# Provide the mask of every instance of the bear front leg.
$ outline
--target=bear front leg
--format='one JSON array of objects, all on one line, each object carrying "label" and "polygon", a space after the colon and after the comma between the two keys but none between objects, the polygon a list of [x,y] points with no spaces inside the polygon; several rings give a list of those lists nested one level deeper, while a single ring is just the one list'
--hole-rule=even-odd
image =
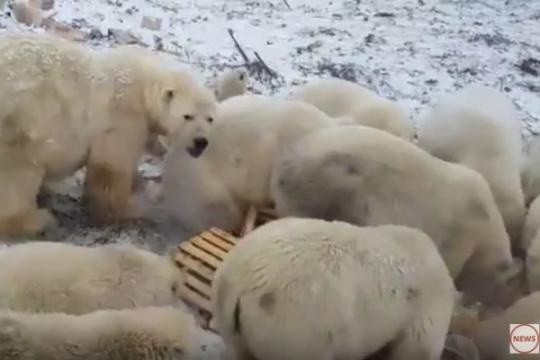
[{"label": "bear front leg", "polygon": [[104,163],[88,163],[84,186],[84,201],[89,213],[91,220],[98,225],[104,225],[128,218],[136,211],[130,209],[129,203],[132,192],[133,180],[133,174],[116,168],[112,164]]},{"label": "bear front leg", "polygon": [[84,201],[87,206],[91,220],[98,225],[104,225],[123,220],[138,218],[144,213],[136,205],[133,196],[134,184],[138,163],[143,154],[147,137],[146,128],[137,126],[139,122],[133,120],[118,119],[114,128],[98,137],[91,147],[86,164],[86,173],[83,192]]},{"label": "bear front leg", "polygon": [[10,239],[24,237],[34,237],[42,233],[49,228],[56,226],[56,221],[52,214],[47,210],[37,208],[37,198],[45,173],[45,168],[37,166],[35,164],[24,164],[8,165],[0,169],[0,241],[4,241]]}]

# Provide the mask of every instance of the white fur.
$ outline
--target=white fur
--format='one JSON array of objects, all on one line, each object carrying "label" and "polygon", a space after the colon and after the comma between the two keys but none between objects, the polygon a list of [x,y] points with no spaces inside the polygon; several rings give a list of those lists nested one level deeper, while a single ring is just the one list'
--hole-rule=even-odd
[{"label": "white fur", "polygon": [[343,222],[328,222],[320,220],[287,218],[271,222],[248,234],[228,255],[216,274],[212,290],[217,325],[232,359],[285,360],[301,359],[322,360],[342,359],[347,360],[364,359],[388,346],[390,352],[385,358],[396,360],[439,360],[455,298],[455,290],[450,276],[436,248],[426,235],[415,229],[398,226],[388,226],[360,228]]},{"label": "white fur", "polygon": [[216,123],[212,131],[208,148],[199,158],[194,158],[186,152],[181,140],[172,150],[164,166],[163,178],[162,209],[166,217],[179,222],[174,228],[184,228],[189,236],[205,230],[212,226],[218,226],[227,231],[232,231],[238,228],[249,205],[258,206],[266,206],[272,203],[269,192],[270,173],[276,158],[285,148],[307,133],[322,127],[345,123],[349,119],[331,119],[314,107],[305,103],[271,99],[260,96],[245,95],[231,98],[220,104]]},{"label": "white fur", "polygon": [[183,276],[172,260],[129,245],[110,245],[93,248],[53,242],[30,242],[25,244],[15,245],[3,250],[0,259],[0,309],[29,312],[63,312],[73,314],[81,314],[100,309],[119,309],[131,307],[175,304],[179,300],[178,293]]},{"label": "white fur", "polygon": [[331,117],[349,116],[354,120],[356,124],[366,126],[377,128],[383,130],[410,141],[414,135],[412,125],[405,110],[396,103],[380,96],[370,90],[352,82],[335,78],[328,78],[315,81],[297,89],[290,97],[293,100],[302,101],[312,104]]},{"label": "white fur", "polygon": [[144,307],[134,309],[98,311],[78,316],[61,313],[33,314],[10,312],[0,312],[0,359],[5,360],[42,360],[46,359],[63,360],[124,360],[128,359],[147,360],[217,360],[216,354],[210,354],[201,338],[209,336],[198,327],[193,316],[181,310],[170,307]]},{"label": "white fur", "polygon": [[219,76],[217,80],[216,95],[217,99],[221,102],[229,98],[236,96],[244,95],[246,91],[249,79],[249,73],[244,69],[233,69],[226,71]]},{"label": "white fur", "polygon": [[494,195],[496,202],[505,222],[506,228],[514,244],[518,247],[520,234],[525,214],[525,208],[520,176],[522,160],[522,144],[520,123],[510,99],[493,89],[475,84],[442,99],[418,125],[418,145],[441,159],[465,165],[477,171],[485,177]]},{"label": "white fur", "polygon": [[540,194],[540,137],[535,136],[529,142],[526,156],[522,168],[522,185],[526,203],[529,204]]},{"label": "white fur", "polygon": [[539,233],[540,225],[540,196],[534,200],[529,208],[524,228],[522,243],[527,251],[526,268],[527,274],[528,286],[530,291],[540,291],[540,231]]},{"label": "white fur", "polygon": [[43,23],[44,15],[41,6],[41,1],[37,0],[15,0],[13,4],[13,11],[15,19],[19,22],[24,24],[28,26],[39,26]]},{"label": "white fur", "polygon": [[510,250],[510,243],[501,217],[485,179],[475,171],[461,165],[449,163],[438,159],[413,144],[379,130],[360,126],[341,126],[313,132],[301,139],[281,158],[272,175],[272,193],[280,216],[300,216],[345,221],[360,225],[396,224],[419,228],[430,236],[438,247],[453,277],[458,281],[469,296],[488,302],[511,301],[513,295],[506,285],[508,278],[520,270],[520,264],[513,262]]},{"label": "white fur", "polygon": [[[133,45],[96,52],[85,46],[55,37],[38,34],[1,34],[0,39],[0,133],[0,236],[34,236],[55,223],[48,209],[37,209],[36,198],[43,181],[56,180],[68,177],[85,164],[87,169],[84,198],[93,219],[100,222],[137,216],[137,211],[129,203],[134,176],[149,133],[168,135],[179,133],[191,138],[207,135],[208,119],[214,115],[215,98],[210,90],[200,87],[189,73],[165,66],[158,56]],[[183,119],[186,113],[194,118],[188,122]]]}]

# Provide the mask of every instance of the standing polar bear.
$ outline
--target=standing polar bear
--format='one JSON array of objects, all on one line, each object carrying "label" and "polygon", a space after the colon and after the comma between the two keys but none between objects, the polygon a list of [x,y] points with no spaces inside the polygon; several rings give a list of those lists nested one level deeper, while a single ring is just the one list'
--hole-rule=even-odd
[{"label": "standing polar bear", "polygon": [[529,208],[524,227],[522,243],[527,253],[526,263],[527,285],[529,291],[540,291],[540,213],[540,196],[538,196],[532,203]]},{"label": "standing polar bear", "polygon": [[433,108],[418,124],[418,145],[434,155],[444,160],[465,165],[477,171],[484,176],[489,184],[497,205],[502,214],[506,227],[514,246],[519,249],[520,234],[526,212],[521,182],[522,145],[520,124],[512,103],[508,98],[494,89],[476,85],[472,85],[456,93],[449,95]]},{"label": "standing polar bear", "polygon": [[385,226],[361,228],[342,222],[327,222],[322,220],[288,218],[274,221],[252,231],[230,252],[217,272],[212,287],[212,297],[218,331],[222,336],[231,359],[286,360],[300,359],[323,360],[343,359],[348,360],[375,358],[375,353],[394,360],[439,360],[456,295],[452,280],[436,248],[428,237],[418,230],[401,226]]},{"label": "standing polar bear", "polygon": [[136,360],[215,360],[219,359],[214,349],[214,355],[203,339],[209,339],[208,334],[198,327],[193,316],[181,310],[170,307],[145,307],[136,309],[114,310],[104,310],[78,316],[61,313],[34,314],[10,312],[0,312],[0,359],[5,360]]},{"label": "standing polar bear", "polygon": [[540,193],[540,137],[534,136],[527,145],[527,150],[524,162],[521,170],[522,184],[526,204],[530,204]]},{"label": "standing polar bear", "polygon": [[[509,328],[510,324],[532,324],[537,323],[540,318],[540,292],[536,292],[519,300],[501,314],[480,322],[475,328],[473,332],[473,339],[478,347],[480,353],[481,359],[497,360],[532,359],[538,359],[539,354],[511,354],[509,351]],[[518,348],[518,350],[526,350],[526,348]],[[518,330],[514,335],[520,335]],[[530,346],[528,350],[534,350]]]},{"label": "standing polar bear", "polygon": [[178,302],[183,276],[171,258],[162,256],[128,245],[109,245],[93,248],[63,243],[47,242],[30,242],[9,247],[0,253],[0,308],[24,312],[63,312],[71,314],[82,314],[101,309],[119,309],[131,307],[170,305]]},{"label": "standing polar bear", "polygon": [[218,120],[212,129],[209,146],[200,157],[194,157],[186,151],[184,145],[180,140],[171,152],[164,165],[160,215],[177,223],[175,229],[176,235],[179,228],[183,228],[187,237],[214,226],[219,227],[226,231],[233,231],[238,229],[249,206],[264,207],[272,203],[270,196],[270,175],[275,160],[284,148],[309,132],[324,127],[350,122],[349,118],[332,119],[314,107],[305,103],[282,100],[275,100],[261,96],[245,95],[228,99],[219,105],[218,112]]},{"label": "standing polar bear", "polygon": [[384,98],[369,90],[359,85],[349,81],[335,78],[316,80],[298,89],[289,97],[293,100],[301,101],[312,104],[328,115],[334,117],[347,116],[352,117],[356,124],[366,126],[377,128],[388,132],[406,140],[412,141],[414,134],[412,124],[409,119],[406,112],[396,103]]},{"label": "standing polar bear", "polygon": [[155,55],[132,46],[121,47],[97,52],[73,42],[40,34],[2,34],[0,38],[0,76],[3,80],[0,87],[0,198],[2,205],[0,212],[0,236],[4,237],[36,235],[56,222],[48,210],[37,208],[36,197],[44,181],[53,181],[67,177],[83,166],[87,167],[84,197],[94,220],[99,223],[111,220],[139,215],[138,209],[130,203],[133,179],[149,133],[168,135],[179,132],[192,139],[188,146],[196,151],[202,146],[215,110],[215,99],[210,90],[202,87],[185,71],[168,67]]},{"label": "standing polar bear", "polygon": [[521,268],[512,258],[509,239],[487,183],[479,173],[466,167],[437,159],[415,145],[376,129],[358,126],[342,126],[314,132],[299,140],[278,162],[272,176],[272,192],[279,216],[297,216],[346,221],[355,224],[369,226],[388,224],[404,225],[419,228],[431,237],[440,250],[452,276],[469,298],[477,298],[488,304],[497,301],[505,303],[513,300],[512,288],[507,287],[506,280],[514,277]]}]

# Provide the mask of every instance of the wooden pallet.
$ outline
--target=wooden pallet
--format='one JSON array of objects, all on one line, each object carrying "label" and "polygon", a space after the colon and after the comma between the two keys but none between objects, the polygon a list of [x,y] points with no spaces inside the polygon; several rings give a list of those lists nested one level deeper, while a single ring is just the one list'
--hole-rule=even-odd
[{"label": "wooden pallet", "polygon": [[239,239],[217,228],[212,228],[184,242],[177,247],[177,252],[175,256],[175,262],[184,273],[185,277],[184,283],[180,291],[184,301],[197,308],[205,319],[209,321],[212,316],[211,295],[211,286],[214,274],[228,252],[236,245]]},{"label": "wooden pallet", "polygon": [[175,261],[178,266],[185,275],[184,283],[180,291],[184,301],[197,308],[200,314],[207,323],[207,327],[211,330],[215,331],[211,322],[212,317],[211,292],[211,287],[214,275],[226,255],[238,242],[244,236],[255,228],[276,218],[272,210],[255,211],[254,209],[249,209],[245,222],[238,234],[240,236],[234,236],[218,228],[212,228],[184,242],[177,247],[177,252],[175,256]]}]

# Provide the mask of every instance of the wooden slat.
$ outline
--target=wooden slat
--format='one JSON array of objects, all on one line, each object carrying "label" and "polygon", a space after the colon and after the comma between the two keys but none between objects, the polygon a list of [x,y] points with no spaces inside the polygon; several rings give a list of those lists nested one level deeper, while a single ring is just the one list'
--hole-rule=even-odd
[{"label": "wooden slat", "polygon": [[195,289],[200,293],[204,295],[209,299],[210,299],[211,293],[211,288],[209,284],[204,283],[196,277],[194,276],[186,276],[185,284],[189,285]]},{"label": "wooden slat", "polygon": [[212,312],[212,308],[210,300],[206,299],[185,285],[181,289],[182,296],[184,300],[201,309],[210,313]]},{"label": "wooden slat", "polygon": [[193,243],[190,243],[183,249],[188,253],[197,259],[209,265],[214,269],[218,268],[222,261],[217,257],[210,254]]},{"label": "wooden slat", "polygon": [[232,245],[236,245],[238,241],[238,239],[230,234],[218,228],[212,228],[211,227],[210,232],[218,236],[226,242],[230,243]]},{"label": "wooden slat", "polygon": [[227,243],[220,238],[212,234],[207,234],[205,233],[200,235],[200,239],[202,239],[206,242],[212,246],[216,247],[223,251],[226,255],[235,245]]},{"label": "wooden slat", "polygon": [[[188,266],[188,264],[196,269],[204,265],[214,271],[221,263],[219,260],[209,255],[203,251],[196,247],[191,244],[187,244],[189,245],[180,250],[177,255],[175,259],[184,266]],[[188,257],[197,262],[198,263],[187,262],[190,260],[187,260]]]},{"label": "wooden slat", "polygon": [[197,237],[199,238],[193,239],[190,243],[190,245],[194,246],[207,253],[210,255],[215,257],[217,262],[218,260],[220,263],[227,254],[227,252],[213,246],[209,246],[207,242],[202,239],[203,238]]}]

